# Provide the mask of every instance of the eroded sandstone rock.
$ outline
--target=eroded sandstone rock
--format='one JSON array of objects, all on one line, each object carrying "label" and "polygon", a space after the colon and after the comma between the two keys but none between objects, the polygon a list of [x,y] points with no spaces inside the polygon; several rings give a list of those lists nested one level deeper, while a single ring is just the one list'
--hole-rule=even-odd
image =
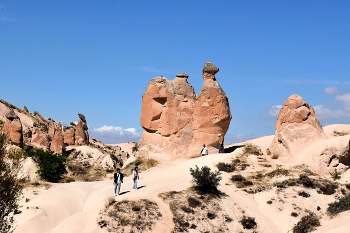
[{"label": "eroded sandstone rock", "polygon": [[21,147],[23,146],[23,139],[22,124],[19,117],[16,115],[13,109],[11,109],[5,116],[5,122],[3,127],[3,131],[5,134],[8,140],[12,142],[14,144]]},{"label": "eroded sandstone rock", "polygon": [[279,113],[276,125],[276,131],[275,136],[269,148],[271,155],[285,162],[292,162],[296,160],[300,160],[300,155],[304,154],[311,146],[320,141],[327,139],[327,137],[324,132],[319,121],[316,116],[314,109],[308,104],[298,95],[294,94],[287,99]]},{"label": "eroded sandstone rock", "polygon": [[187,81],[188,75],[183,73],[177,74],[174,80],[171,81],[164,77],[157,77],[151,80],[142,98],[142,107],[140,120],[141,126],[145,129],[139,144],[139,150],[141,155],[150,152],[165,154],[170,155],[174,158],[188,158],[194,156],[199,156],[201,148],[204,142],[209,148],[209,152],[216,153],[219,145],[217,133],[225,134],[227,132],[231,118],[228,100],[226,95],[216,80],[215,75],[220,69],[208,61],[204,66],[203,71],[203,75],[204,83],[201,91],[197,97],[192,86]]},{"label": "eroded sandstone rock", "polygon": [[79,118],[75,130],[75,141],[76,145],[88,145],[89,143],[89,139],[88,128],[84,114],[78,113]]},{"label": "eroded sandstone rock", "polygon": [[58,154],[62,154],[63,146],[63,139],[62,126],[60,122],[55,126],[54,127],[54,135],[53,135],[50,147],[50,150]]},{"label": "eroded sandstone rock", "polygon": [[32,131],[32,135],[31,144],[36,148],[42,149],[44,150],[48,150],[50,145],[49,140],[49,139],[48,135],[44,132],[40,131],[40,129],[36,126],[34,126]]}]

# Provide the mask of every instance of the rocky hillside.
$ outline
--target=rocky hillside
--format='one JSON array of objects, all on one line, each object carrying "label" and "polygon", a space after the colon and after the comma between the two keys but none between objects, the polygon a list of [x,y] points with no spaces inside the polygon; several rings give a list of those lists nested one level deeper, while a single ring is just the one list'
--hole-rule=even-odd
[{"label": "rocky hillside", "polygon": [[19,175],[21,179],[27,179],[32,181],[38,179],[36,172],[38,168],[36,162],[35,151],[39,149],[46,151],[52,151],[59,155],[63,154],[67,156],[68,175],[71,180],[92,180],[101,179],[106,172],[110,171],[114,171],[115,168],[122,167],[130,156],[130,152],[126,152],[119,145],[107,145],[100,141],[89,137],[87,121],[83,114],[78,113],[78,119],[77,123],[71,122],[69,126],[63,126],[61,122],[57,122],[51,118],[43,117],[39,112],[35,111],[32,114],[25,105],[23,110],[4,100],[0,99],[0,122],[3,130],[12,146],[23,151],[24,157],[22,162],[23,166]]}]

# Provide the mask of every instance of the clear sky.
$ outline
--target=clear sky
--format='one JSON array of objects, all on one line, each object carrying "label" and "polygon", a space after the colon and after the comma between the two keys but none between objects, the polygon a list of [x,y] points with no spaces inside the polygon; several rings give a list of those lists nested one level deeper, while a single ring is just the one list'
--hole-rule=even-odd
[{"label": "clear sky", "polygon": [[189,73],[189,82],[198,94],[203,83],[201,71],[205,62],[210,61],[220,68],[216,78],[228,96],[232,115],[232,120],[226,138],[226,143],[274,134],[276,118],[279,108],[291,94],[300,94],[308,104],[313,105],[322,124],[349,123],[350,117],[350,0],[327,1],[317,0],[236,1],[178,0],[174,1],[154,0],[106,0],[100,1],[74,0],[0,0],[0,98],[20,107],[27,106],[30,112],[37,111],[45,117],[50,117],[66,125],[78,119],[78,112],[85,114],[91,136],[107,143],[116,143],[126,141],[138,141],[142,131],[139,121],[143,94],[150,80],[160,75],[172,80],[178,72]]}]

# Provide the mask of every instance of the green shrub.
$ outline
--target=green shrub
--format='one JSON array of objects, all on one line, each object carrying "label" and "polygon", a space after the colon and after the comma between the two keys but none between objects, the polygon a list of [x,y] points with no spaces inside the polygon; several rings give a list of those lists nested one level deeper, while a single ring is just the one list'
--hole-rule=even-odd
[{"label": "green shrub", "polygon": [[310,232],[316,229],[317,226],[320,226],[320,222],[316,215],[312,213],[308,214],[310,215],[303,216],[301,220],[295,225],[293,229],[293,233],[303,233]]},{"label": "green shrub", "polygon": [[243,217],[240,221],[240,222],[242,225],[244,229],[255,229],[257,227],[257,223],[255,222],[255,218],[244,216]]},{"label": "green shrub", "polygon": [[334,170],[333,174],[331,171],[330,174],[334,181],[335,180],[342,178],[341,177],[341,173],[336,170],[338,169],[334,169]]},{"label": "green shrub", "polygon": [[16,175],[10,164],[6,162],[6,158],[16,157],[16,155],[11,154],[11,150],[9,154],[5,150],[7,142],[5,134],[2,131],[0,126],[0,232],[13,232],[13,228],[14,224],[13,214],[17,211],[18,207],[18,199],[22,192],[22,188],[19,183],[20,182],[16,179]]},{"label": "green shrub", "polygon": [[66,162],[66,157],[53,153],[55,152],[49,151],[44,151],[40,149],[36,151],[36,157],[38,162],[39,170],[38,168],[38,173],[41,178],[50,182],[55,182],[59,181],[66,172],[66,168],[64,163]]},{"label": "green shrub", "polygon": [[339,213],[350,210],[350,194],[347,195],[341,198],[337,201],[334,202],[330,204],[329,205],[327,209],[327,214],[330,216],[335,216]]},{"label": "green shrub", "polygon": [[221,174],[219,171],[212,172],[210,168],[206,166],[202,166],[200,170],[196,164],[196,169],[190,168],[190,174],[191,174],[193,178],[192,180],[192,184],[197,188],[206,193],[214,192],[217,191],[217,186],[218,186],[221,179],[222,179]]}]

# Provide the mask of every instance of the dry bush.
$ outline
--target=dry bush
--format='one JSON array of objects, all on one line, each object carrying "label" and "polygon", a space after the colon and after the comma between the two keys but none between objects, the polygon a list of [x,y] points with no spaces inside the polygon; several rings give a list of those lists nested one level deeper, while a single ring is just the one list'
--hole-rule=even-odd
[{"label": "dry bush", "polygon": [[342,136],[349,135],[349,132],[345,132],[333,131],[333,134],[336,138],[338,136]]},{"label": "dry bush", "polygon": [[217,167],[219,171],[223,171],[229,173],[230,173],[234,171],[235,171],[235,167],[234,164],[230,164],[221,162],[217,164]]},{"label": "dry bush", "polygon": [[239,174],[240,175],[234,175],[231,177],[231,181],[234,182],[237,188],[243,188],[248,186],[252,186],[253,184],[254,183],[250,180],[248,180],[243,176]]},{"label": "dry bush", "polygon": [[243,216],[241,220],[240,221],[240,222],[242,225],[244,229],[255,229],[257,227],[257,223],[255,222],[255,218],[244,216]]},{"label": "dry bush", "polygon": [[115,201],[115,200],[113,196],[108,197],[105,201],[105,208],[107,208],[116,202]]},{"label": "dry bush", "polygon": [[333,217],[342,212],[350,210],[350,194],[349,194],[345,196],[339,199],[339,200],[329,204],[328,208],[327,209],[327,213],[328,215]]},{"label": "dry bush", "polygon": [[310,232],[316,229],[316,227],[320,226],[320,222],[316,215],[312,213],[309,213],[309,215],[303,216],[299,222],[295,225],[293,229],[293,233],[303,233]]},{"label": "dry bush", "polygon": [[260,148],[257,146],[251,143],[246,143],[244,148],[243,152],[245,155],[248,154],[259,155],[263,155],[263,154]]}]

